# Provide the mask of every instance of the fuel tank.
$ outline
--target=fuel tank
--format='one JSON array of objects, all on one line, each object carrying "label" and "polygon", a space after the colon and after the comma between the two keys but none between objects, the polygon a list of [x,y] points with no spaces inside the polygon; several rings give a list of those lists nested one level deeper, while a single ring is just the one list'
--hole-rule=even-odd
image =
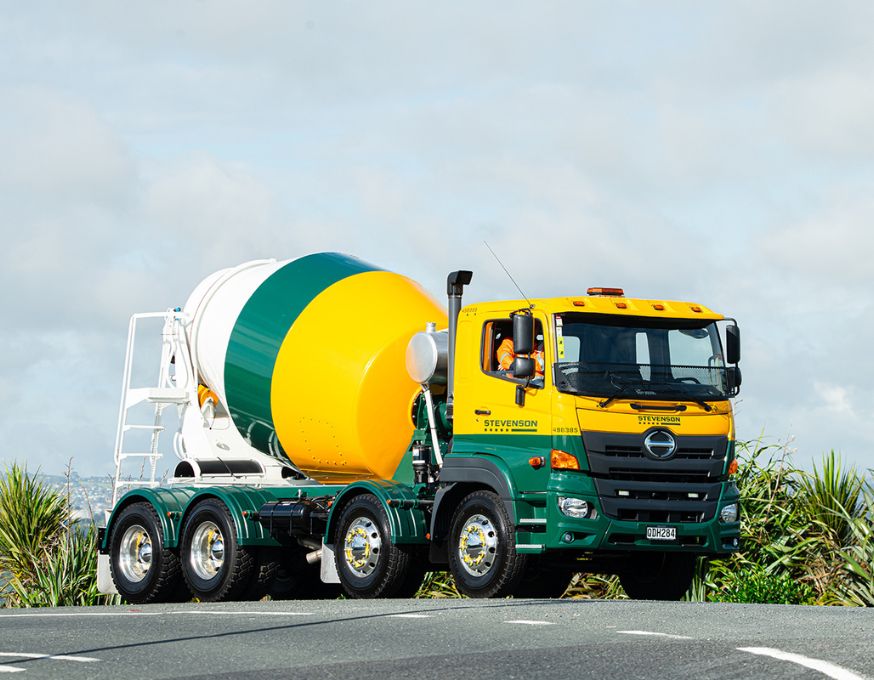
[{"label": "fuel tank", "polygon": [[260,452],[287,458],[306,475],[323,482],[342,482],[365,478],[392,478],[412,438],[411,405],[419,389],[405,368],[405,353],[411,337],[431,322],[446,327],[446,311],[411,279],[339,253],[316,253],[293,261],[261,260],[217,272],[200,282],[183,308],[191,320],[188,331],[193,360],[201,381],[215,393],[244,439]]}]

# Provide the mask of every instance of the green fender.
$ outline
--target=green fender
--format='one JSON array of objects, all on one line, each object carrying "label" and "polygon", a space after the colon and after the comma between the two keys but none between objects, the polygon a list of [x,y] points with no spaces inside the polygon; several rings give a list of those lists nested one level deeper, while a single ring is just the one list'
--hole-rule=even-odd
[{"label": "green fender", "polygon": [[442,500],[456,485],[475,484],[493,489],[503,501],[511,520],[515,522],[519,515],[518,501],[520,494],[517,487],[516,477],[505,459],[499,456],[483,453],[457,455],[453,454],[445,457],[439,480],[446,485],[437,495],[433,512],[434,521],[438,517]]},{"label": "green fender", "polygon": [[427,529],[424,513],[419,504],[419,500],[411,486],[390,480],[363,480],[347,486],[336,498],[329,516],[324,538],[325,543],[332,544],[335,527],[344,506],[355,496],[367,493],[374,495],[382,504],[389,520],[392,542],[396,544],[423,544],[427,542],[425,536]]},{"label": "green fender", "polygon": [[214,486],[206,488],[197,489],[195,494],[191,499],[183,516],[183,520],[198,501],[207,498],[216,498],[225,504],[235,521],[238,544],[244,546],[260,546],[277,547],[281,545],[277,540],[273,538],[261,523],[257,519],[257,514],[264,503],[277,500],[278,496],[269,489],[241,486]]},{"label": "green fender", "polygon": [[156,511],[162,526],[165,548],[175,548],[178,544],[182,514],[197,489],[186,487],[174,487],[172,488],[140,488],[132,490],[123,495],[116,504],[107,523],[107,530],[104,535],[100,550],[104,552],[108,551],[112,528],[117,517],[124,508],[134,503],[146,502],[152,505]]},{"label": "green fender", "polygon": [[[149,502],[155,509],[161,522],[165,547],[173,549],[179,546],[181,527],[187,515],[198,501],[208,498],[216,498],[225,504],[234,519],[238,544],[253,546],[280,546],[279,542],[272,538],[257,520],[257,512],[265,502],[277,500],[277,496],[269,490],[250,487],[229,487],[215,486],[206,488],[183,487],[135,489],[125,494],[116,505],[106,527],[111,528],[116,517],[125,506],[138,502]],[[111,530],[106,531],[100,551],[107,551]]]}]

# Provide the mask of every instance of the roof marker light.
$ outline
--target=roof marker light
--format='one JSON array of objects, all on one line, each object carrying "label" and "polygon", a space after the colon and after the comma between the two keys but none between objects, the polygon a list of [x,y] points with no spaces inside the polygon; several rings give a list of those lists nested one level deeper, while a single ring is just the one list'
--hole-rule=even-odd
[{"label": "roof marker light", "polygon": [[599,287],[592,287],[587,290],[587,294],[591,296],[599,295],[606,296],[625,296],[623,288]]},{"label": "roof marker light", "polygon": [[584,307],[585,305],[585,301],[581,300],[574,300],[572,304],[577,307]]},{"label": "roof marker light", "polygon": [[655,310],[659,311],[663,311],[666,307],[662,304],[658,303],[652,305]]},{"label": "roof marker light", "polygon": [[617,302],[616,301],[615,306],[620,309],[625,309],[627,308],[627,304],[624,302]]},{"label": "roof marker light", "polygon": [[690,306],[690,308],[693,312],[700,313],[702,312],[702,308],[699,306],[694,305]]}]

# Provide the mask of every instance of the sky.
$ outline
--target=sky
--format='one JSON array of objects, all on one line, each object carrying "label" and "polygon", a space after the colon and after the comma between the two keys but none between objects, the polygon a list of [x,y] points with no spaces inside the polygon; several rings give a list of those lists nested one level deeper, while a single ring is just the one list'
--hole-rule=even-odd
[{"label": "sky", "polygon": [[0,463],[16,460],[54,474],[70,460],[82,476],[110,473],[128,316],[180,305],[199,280],[218,269],[261,257],[291,258],[318,251],[342,251],[413,278],[442,300],[447,271],[463,268],[475,271],[467,300],[518,297],[482,241],[489,241],[529,297],[580,294],[590,285],[621,286],[633,297],[697,301],[738,320],[743,333],[743,388],[736,402],[738,439],[788,443],[798,464],[808,467],[831,448],[861,469],[874,467],[874,372],[871,359],[874,224],[874,5],[862,2],[401,2],[19,2],[0,0],[0,419]]}]

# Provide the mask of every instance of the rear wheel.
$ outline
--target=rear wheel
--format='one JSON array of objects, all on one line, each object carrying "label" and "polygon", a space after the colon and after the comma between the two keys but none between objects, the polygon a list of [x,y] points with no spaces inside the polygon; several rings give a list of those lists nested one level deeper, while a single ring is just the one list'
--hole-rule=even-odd
[{"label": "rear wheel", "polygon": [[306,550],[297,546],[289,546],[281,548],[261,548],[257,555],[251,581],[246,593],[245,599],[260,599],[268,595],[273,600],[335,598],[342,590],[335,584],[326,584],[321,581],[319,565],[309,564],[306,559]]},{"label": "rear wheel", "polygon": [[628,596],[634,599],[663,600],[675,601],[681,599],[691,586],[696,560],[696,555],[680,553],[640,553],[629,556],[628,568],[619,573],[620,583]]},{"label": "rear wheel", "polygon": [[518,554],[515,549],[514,534],[509,516],[499,497],[493,491],[475,491],[465,497],[454,513],[450,528],[448,557],[449,565],[459,591],[471,597],[499,597],[513,594],[522,581],[528,560],[527,556]]},{"label": "rear wheel", "polygon": [[234,521],[224,504],[217,500],[210,498],[197,503],[186,520],[182,530],[181,558],[183,575],[192,593],[201,601],[212,602],[236,599],[243,594],[249,583],[254,564],[253,554],[246,548],[238,545]]},{"label": "rear wheel", "polygon": [[352,598],[409,597],[416,593],[422,579],[421,565],[416,563],[415,552],[411,547],[392,544],[388,518],[381,502],[370,493],[354,497],[344,509],[337,524],[334,536],[336,567],[344,590]]},{"label": "rear wheel", "polygon": [[123,509],[113,524],[110,542],[110,561],[112,578],[120,595],[129,602],[137,604],[154,602],[180,601],[191,597],[184,584],[177,556],[171,551],[164,548],[162,527],[156,511],[150,503],[142,502],[132,504]]}]

